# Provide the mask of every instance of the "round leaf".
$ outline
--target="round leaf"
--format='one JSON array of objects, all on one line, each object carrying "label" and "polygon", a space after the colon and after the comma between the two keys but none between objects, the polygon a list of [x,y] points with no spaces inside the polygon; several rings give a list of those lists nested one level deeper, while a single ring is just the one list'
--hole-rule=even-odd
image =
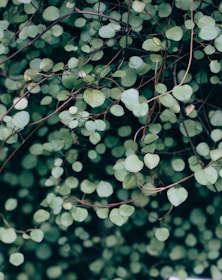
[{"label": "round leaf", "polygon": [[213,184],[217,181],[218,176],[217,172],[215,168],[211,166],[209,166],[209,167],[195,171],[195,178],[198,183],[205,186]]},{"label": "round leaf", "polygon": [[123,204],[119,207],[119,211],[120,215],[124,217],[128,217],[132,215],[135,211],[135,207],[127,204]]},{"label": "round leaf", "polygon": [[101,181],[97,186],[96,190],[98,195],[100,196],[98,197],[110,197],[108,196],[112,195],[113,191],[113,187],[112,186],[109,182]]},{"label": "round leaf", "polygon": [[13,198],[10,198],[6,200],[5,205],[5,210],[8,211],[12,211],[17,208],[18,203],[17,199]]},{"label": "round leaf", "polygon": [[173,92],[172,93],[175,98],[180,101],[186,102],[189,101],[193,93],[193,90],[191,86],[187,85],[182,85],[180,86],[176,86],[173,88]]},{"label": "round leaf", "polygon": [[58,17],[59,19],[60,14],[59,9],[57,7],[53,6],[50,6],[48,7],[44,10],[42,15],[45,20],[48,21],[53,21],[57,19]]},{"label": "round leaf", "polygon": [[118,226],[122,226],[128,219],[128,217],[126,216],[122,216],[120,213],[118,208],[115,208],[111,210],[110,213],[109,217],[112,222],[116,225]]},{"label": "round leaf", "polygon": [[133,173],[141,171],[144,165],[142,161],[139,159],[137,155],[129,155],[125,160],[125,169],[130,172],[135,172]]},{"label": "round leaf", "polygon": [[166,33],[166,37],[170,40],[176,41],[180,41],[182,39],[183,35],[183,31],[181,27],[177,26],[176,26],[174,27],[173,27],[167,30]]},{"label": "round leaf", "polygon": [[99,33],[100,37],[108,39],[109,38],[111,38],[115,36],[115,31],[111,25],[105,25],[101,27],[99,31]]},{"label": "round leaf", "polygon": [[12,123],[16,126],[14,127],[19,128],[21,129],[25,127],[29,122],[30,120],[30,116],[28,112],[26,111],[21,111],[17,113],[12,117]]},{"label": "round leaf", "polygon": [[43,240],[44,236],[44,234],[42,230],[38,229],[33,229],[30,234],[31,239],[36,242],[41,242]]},{"label": "round leaf", "polygon": [[214,39],[219,35],[220,31],[218,27],[214,26],[205,26],[202,28],[201,29],[199,33],[199,37],[204,40],[209,41]]},{"label": "round leaf", "polygon": [[155,236],[159,241],[163,242],[168,239],[168,238],[170,234],[168,229],[166,228],[157,228],[155,231]]},{"label": "round leaf", "polygon": [[11,244],[11,243],[15,242],[16,238],[17,240],[17,235],[14,228],[6,228],[8,229],[3,229],[2,233],[1,234],[0,239],[3,243],[7,244]]},{"label": "round leaf", "polygon": [[145,3],[137,0],[135,0],[134,2],[133,0],[132,7],[135,12],[139,12],[139,13],[144,11],[145,5]]},{"label": "round leaf", "polygon": [[80,222],[84,221],[88,216],[88,212],[87,209],[79,207],[75,207],[74,210],[73,212],[72,210],[72,216],[75,221]]},{"label": "round leaf", "polygon": [[187,198],[188,197],[188,193],[186,189],[182,187],[174,187],[170,189],[167,192],[167,196],[169,201],[172,205],[176,207],[183,203]]},{"label": "round leaf", "polygon": [[101,106],[104,102],[105,101],[105,97],[102,91],[95,89],[86,89],[84,92],[83,97],[86,103],[92,107],[94,108],[97,107]]},{"label": "round leaf", "polygon": [[159,155],[155,154],[147,153],[144,157],[144,162],[147,168],[152,169],[154,169],[159,163],[160,159]]},{"label": "round leaf", "polygon": [[12,265],[17,266],[21,265],[24,261],[24,255],[22,253],[16,252],[17,253],[12,253],[10,256],[9,261]]},{"label": "round leaf", "polygon": [[37,223],[41,223],[49,219],[50,217],[50,213],[47,211],[43,209],[40,209],[35,212],[33,217],[34,219]]}]

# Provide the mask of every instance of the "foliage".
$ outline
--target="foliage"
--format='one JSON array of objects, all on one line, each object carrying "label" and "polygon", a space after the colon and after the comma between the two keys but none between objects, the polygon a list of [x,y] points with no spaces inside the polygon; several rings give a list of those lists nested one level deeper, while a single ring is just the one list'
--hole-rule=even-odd
[{"label": "foliage", "polygon": [[222,33],[221,28],[222,4],[218,1],[183,1],[119,0],[113,1],[87,0],[83,1],[35,0],[2,0],[0,4],[0,142],[1,178],[0,279],[95,279],[160,279],[168,275],[174,275],[184,280],[188,275],[222,278],[222,259],[220,255],[222,234],[221,197],[222,183],[222,146],[221,73]]}]

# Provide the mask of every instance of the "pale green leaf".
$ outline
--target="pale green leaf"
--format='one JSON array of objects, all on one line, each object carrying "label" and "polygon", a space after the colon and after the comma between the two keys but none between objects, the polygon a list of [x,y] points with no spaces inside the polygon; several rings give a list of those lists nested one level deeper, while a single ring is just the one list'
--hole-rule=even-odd
[{"label": "pale green leaf", "polygon": [[221,65],[219,61],[217,60],[212,60],[209,65],[210,69],[211,72],[214,73],[219,73],[221,70]]},{"label": "pale green leaf", "polygon": [[37,210],[34,214],[33,219],[34,217],[35,222],[40,223],[41,223],[49,219],[50,217],[50,213],[47,211],[43,209],[41,209]]},{"label": "pale green leaf", "polygon": [[117,117],[123,116],[124,114],[124,110],[122,106],[118,104],[115,104],[111,106],[110,111],[111,114]]},{"label": "pale green leaf", "polygon": [[20,266],[24,261],[24,255],[22,253],[16,252],[17,253],[12,253],[9,258],[9,262],[13,265],[16,266]]},{"label": "pale green leaf", "polygon": [[130,56],[129,62],[129,66],[130,68],[134,68],[136,69],[142,66],[143,62],[142,58],[138,56],[132,56],[131,58]]},{"label": "pale green leaf", "polygon": [[195,171],[195,178],[198,183],[205,186],[214,184],[217,180],[218,178],[218,174],[215,168],[211,166],[208,167],[204,169],[200,169]]},{"label": "pale green leaf", "polygon": [[172,8],[170,4],[168,3],[163,3],[165,2],[161,3],[158,7],[158,14],[160,18],[164,18],[168,17],[171,13],[172,12]]},{"label": "pale green leaf", "polygon": [[101,106],[104,102],[105,101],[105,97],[102,91],[95,89],[86,89],[84,92],[83,97],[86,103],[92,107],[94,108],[97,107]]},{"label": "pale green leaf", "polygon": [[73,223],[73,218],[71,213],[67,212],[63,213],[62,214],[60,217],[60,224],[65,227],[67,228],[68,227],[72,225]]},{"label": "pale green leaf", "polygon": [[220,52],[222,52],[222,34],[220,34],[214,41],[214,45],[216,49]]},{"label": "pale green leaf", "polygon": [[167,196],[169,201],[172,205],[176,207],[183,203],[187,198],[188,197],[188,193],[186,189],[182,187],[174,187],[167,190]]},{"label": "pale green leaf", "polygon": [[200,123],[200,122],[188,119],[183,122],[181,122],[179,126],[181,133],[185,136],[189,137],[193,137],[201,133],[203,128],[201,124]]},{"label": "pale green leaf", "polygon": [[133,114],[137,117],[143,117],[147,115],[149,111],[149,107],[147,103],[135,103],[134,105],[133,103],[132,110]]},{"label": "pale green leaf", "polygon": [[145,7],[145,3],[137,0],[136,0],[132,2],[132,7],[134,11],[139,13],[143,12]]},{"label": "pale green leaf", "polygon": [[185,102],[189,101],[193,93],[193,90],[191,86],[187,85],[182,85],[180,86],[176,86],[173,88],[173,92],[172,93],[175,98],[180,101]]},{"label": "pale green leaf", "polygon": [[22,3],[27,4],[31,3],[31,0],[18,0],[18,2]]},{"label": "pale green leaf", "polygon": [[222,149],[220,148],[216,148],[218,149],[212,149],[210,152],[210,157],[212,161],[216,161],[217,160],[222,159]]},{"label": "pale green leaf", "polygon": [[202,28],[201,29],[199,33],[199,37],[204,40],[209,41],[213,40],[214,39],[219,35],[220,31],[218,27],[214,26],[205,26]]},{"label": "pale green leaf", "polygon": [[97,216],[101,219],[106,219],[107,218],[109,213],[109,209],[107,208],[98,208],[96,211]]},{"label": "pale green leaf", "polygon": [[4,206],[6,211],[12,211],[17,208],[18,203],[17,199],[13,198],[8,198],[6,201]]},{"label": "pale green leaf", "polygon": [[59,166],[54,166],[56,167],[53,167],[51,172],[53,177],[56,178],[60,178],[64,172],[64,171],[63,167]]},{"label": "pale green leaf", "polygon": [[169,230],[167,228],[161,227],[162,228],[157,228],[155,231],[155,236],[159,241],[163,242],[168,239],[169,235],[170,235]]},{"label": "pale green leaf", "polygon": [[121,97],[121,101],[127,106],[128,109],[134,108],[133,107],[136,102],[137,105],[139,98],[139,92],[135,89],[131,88],[131,89],[126,90],[122,93]]},{"label": "pale green leaf", "polygon": [[139,159],[137,155],[129,155],[125,160],[125,168],[127,171],[135,173],[140,171],[142,170],[144,165],[142,161]]},{"label": "pale green leaf", "polygon": [[13,101],[14,107],[14,108],[18,110],[22,110],[26,108],[28,106],[28,102],[27,98],[23,97],[23,98],[16,97],[16,99],[15,97]]},{"label": "pale green leaf", "polygon": [[185,167],[185,163],[183,159],[181,158],[175,158],[177,159],[173,159],[171,162],[172,167],[173,169],[174,170],[178,172],[179,172],[183,171]]},{"label": "pale green leaf", "polygon": [[30,234],[30,236],[33,241],[38,242],[38,243],[42,241],[44,237],[44,234],[42,230],[38,229],[33,229]]},{"label": "pale green leaf", "polygon": [[102,26],[99,30],[99,36],[106,39],[111,38],[115,36],[115,31],[111,25],[106,25]]},{"label": "pale green leaf", "polygon": [[128,219],[128,217],[126,216],[122,216],[120,213],[118,208],[115,208],[111,210],[109,216],[109,220],[110,218],[111,222],[118,226],[122,226]]},{"label": "pale green leaf", "polygon": [[162,47],[161,48],[161,44],[157,44],[157,41],[153,39],[147,39],[143,42],[142,47],[143,49],[147,51],[151,51],[156,52],[160,51]]},{"label": "pale green leaf", "polygon": [[26,111],[19,111],[21,112],[17,112],[14,116],[13,114],[12,121],[12,122],[16,128],[20,128],[21,129],[25,127],[29,122],[30,120],[30,116],[28,112]]},{"label": "pale green leaf", "polygon": [[60,17],[60,13],[58,8],[54,6],[49,6],[44,10],[42,15],[45,20],[48,21],[53,21],[59,18]]},{"label": "pale green leaf", "polygon": [[88,213],[87,209],[79,207],[75,207],[73,211],[71,213],[74,220],[74,221],[81,222],[83,221],[88,217]]},{"label": "pale green leaf", "polygon": [[8,229],[3,229],[0,236],[0,240],[4,243],[6,244],[10,244],[15,242],[17,238],[17,234],[14,228],[6,228]]},{"label": "pale green leaf", "polygon": [[135,211],[135,207],[131,205],[126,204],[122,204],[119,208],[119,212],[121,216],[126,217],[130,217]]},{"label": "pale green leaf", "polygon": [[144,162],[147,168],[152,169],[153,169],[159,164],[160,158],[158,154],[147,153],[144,157]]},{"label": "pale green leaf", "polygon": [[112,195],[113,193],[113,187],[109,182],[101,181],[100,181],[96,188],[96,191],[99,197],[108,197]]},{"label": "pale green leaf", "polygon": [[166,36],[169,40],[176,41],[180,41],[182,39],[183,35],[183,31],[181,27],[180,26],[176,26],[174,27],[173,27],[167,30],[166,32]]}]

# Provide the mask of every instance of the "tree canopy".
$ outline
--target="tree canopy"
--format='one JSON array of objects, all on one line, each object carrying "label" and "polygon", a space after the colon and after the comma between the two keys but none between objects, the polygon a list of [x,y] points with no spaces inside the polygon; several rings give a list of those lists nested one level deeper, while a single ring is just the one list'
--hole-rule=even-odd
[{"label": "tree canopy", "polygon": [[13,278],[19,280],[62,279],[66,280],[89,279],[113,280],[128,279],[163,279],[171,274],[185,280],[187,276],[205,276],[217,280],[222,278],[222,258],[220,253],[222,245],[222,206],[221,201],[222,181],[222,99],[221,95],[222,39],[222,1],[177,0],[173,1],[132,0],[85,0],[81,1],[67,0],[0,0],[0,184],[1,188],[0,225],[0,280]]}]

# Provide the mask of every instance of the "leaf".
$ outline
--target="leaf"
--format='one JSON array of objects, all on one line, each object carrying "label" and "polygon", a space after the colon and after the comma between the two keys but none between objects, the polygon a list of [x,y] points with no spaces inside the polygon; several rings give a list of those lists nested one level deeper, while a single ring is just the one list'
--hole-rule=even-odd
[{"label": "leaf", "polygon": [[22,253],[16,252],[17,253],[12,253],[9,258],[9,262],[13,265],[16,266],[20,266],[24,261],[24,255]]},{"label": "leaf", "polygon": [[74,220],[74,221],[81,222],[83,221],[88,217],[88,213],[87,209],[79,207],[75,207],[73,211],[71,213]]},{"label": "leaf", "polygon": [[38,229],[33,229],[30,234],[30,236],[33,241],[38,242],[38,243],[42,241],[44,237],[44,234],[42,230]]},{"label": "leaf", "polygon": [[180,26],[176,26],[174,27],[173,27],[167,30],[166,33],[166,37],[170,40],[176,41],[180,41],[182,39],[183,35],[183,31],[181,27]]},{"label": "leaf", "polygon": [[84,92],[83,97],[86,103],[92,107],[93,108],[101,106],[104,102],[105,101],[105,97],[102,91],[95,89],[86,89]]},{"label": "leaf", "polygon": [[112,195],[113,193],[113,189],[112,185],[108,182],[102,181],[101,180],[97,186],[96,190],[98,195],[100,196],[98,197],[108,197]]},{"label": "leaf", "polygon": [[170,110],[176,113],[179,113],[180,111],[180,106],[177,100],[170,94],[166,94],[164,95],[159,97],[159,102],[166,107],[172,109]]},{"label": "leaf", "polygon": [[41,223],[49,219],[50,217],[50,213],[47,211],[43,209],[40,209],[35,212],[33,217],[34,219],[37,223]]},{"label": "leaf", "polygon": [[53,21],[59,18],[60,17],[60,13],[58,8],[54,6],[50,6],[46,8],[43,12],[42,17],[47,21]]},{"label": "leaf", "polygon": [[115,36],[115,31],[112,26],[108,24],[109,25],[106,25],[102,26],[99,30],[99,36],[106,39],[111,38]]},{"label": "leaf", "polygon": [[136,89],[130,88],[132,89],[125,90],[121,95],[121,101],[125,104],[128,109],[134,108],[133,107],[136,102],[137,103],[138,103],[139,97],[139,93]]},{"label": "leaf", "polygon": [[140,13],[144,11],[145,5],[145,3],[137,0],[133,1],[132,5],[132,9],[136,12]]},{"label": "leaf", "polygon": [[210,69],[211,72],[214,73],[219,73],[221,70],[221,66],[219,62],[217,61],[219,60],[212,60],[209,65]]},{"label": "leaf", "polygon": [[158,14],[160,18],[164,18],[168,17],[171,13],[172,12],[172,8],[170,4],[168,3],[160,3],[162,4],[158,5]]},{"label": "leaf", "polygon": [[16,241],[17,237],[17,236],[16,232],[14,228],[6,228],[8,229],[3,229],[1,233],[0,239],[3,243],[8,244],[14,243]]},{"label": "leaf", "polygon": [[214,45],[216,49],[220,52],[222,52],[222,34],[220,34],[214,41]]},{"label": "leaf", "polygon": [[159,241],[163,242],[168,239],[168,238],[170,234],[168,229],[166,228],[160,227],[162,228],[157,228],[155,231],[155,236]]},{"label": "leaf", "polygon": [[126,216],[122,216],[120,213],[118,208],[115,208],[111,210],[109,216],[109,218],[111,221],[112,222],[116,225],[118,226],[122,226],[128,219],[128,217]]},{"label": "leaf", "polygon": [[158,154],[147,153],[144,157],[144,162],[147,168],[152,169],[153,169],[159,164],[160,158]]},{"label": "leaf", "polygon": [[219,35],[220,31],[218,27],[214,26],[205,26],[202,28],[201,29],[199,33],[199,37],[204,40],[209,41],[213,40],[214,39]]},{"label": "leaf", "polygon": [[183,203],[187,198],[188,197],[188,193],[186,189],[182,187],[172,187],[174,188],[170,188],[167,192],[167,196],[169,201],[172,205],[176,207]]},{"label": "leaf", "polygon": [[149,107],[147,103],[135,103],[132,107],[132,111],[135,116],[138,117],[143,117],[147,115],[149,111]]},{"label": "leaf", "polygon": [[126,204],[122,204],[119,208],[119,212],[121,216],[126,217],[130,217],[135,211],[135,207],[131,205]]},{"label": "leaf", "polygon": [[130,87],[134,85],[137,79],[137,74],[135,69],[131,68],[126,68],[125,70],[125,74],[122,78],[121,76],[121,85],[124,87]]},{"label": "leaf", "polygon": [[111,106],[110,111],[111,114],[117,117],[123,116],[124,114],[124,110],[122,106],[118,104],[115,104]]},{"label": "leaf", "polygon": [[202,124],[201,126],[200,122],[188,119],[188,120],[183,121],[185,122],[180,123],[179,127],[182,134],[183,135],[187,137],[193,137],[201,133],[203,128],[202,129]]},{"label": "leaf", "polygon": [[125,160],[125,168],[127,171],[135,173],[141,171],[144,165],[142,161],[140,160],[139,159],[137,155],[129,155]]},{"label": "leaf", "polygon": [[27,98],[24,97],[22,98],[17,97],[13,100],[14,108],[18,110],[22,110],[26,108],[28,106],[28,102]]},{"label": "leaf", "polygon": [[109,209],[107,208],[98,208],[96,211],[97,216],[101,219],[106,219],[107,218],[109,213]]},{"label": "leaf", "polygon": [[62,214],[60,217],[60,224],[63,226],[67,228],[73,224],[73,218],[71,213],[67,212],[63,213]]},{"label": "leaf", "polygon": [[16,128],[22,129],[23,128],[28,124],[30,120],[30,116],[28,112],[26,111],[19,111],[21,112],[17,112],[12,118],[12,122]]},{"label": "leaf", "polygon": [[180,101],[185,102],[189,101],[193,93],[193,90],[191,86],[187,85],[183,85],[179,86],[175,86],[173,89],[172,93],[175,98]]},{"label": "leaf", "polygon": [[149,51],[157,52],[161,50],[162,46],[161,47],[161,42],[157,44],[157,40],[154,40],[154,38],[152,39],[147,39],[143,42],[142,47],[144,50]]},{"label": "leaf", "polygon": [[19,4],[20,3],[28,4],[31,3],[32,0],[18,0]]},{"label": "leaf", "polygon": [[53,167],[51,172],[53,177],[58,179],[59,178],[61,177],[64,172],[64,171],[63,167],[58,166],[54,166],[56,167]]},{"label": "leaf", "polygon": [[134,68],[136,69],[140,67],[141,65],[142,67],[143,62],[142,58],[138,56],[132,56],[131,58],[130,56],[129,62],[129,66],[130,68]]},{"label": "leaf", "polygon": [[211,166],[208,167],[203,169],[196,170],[194,174],[195,176],[196,181],[200,184],[205,186],[214,184],[216,182],[218,178],[218,174],[215,168]]},{"label": "leaf", "polygon": [[18,203],[17,199],[13,198],[8,198],[10,199],[7,199],[4,206],[6,211],[12,211],[16,209],[18,204]]}]

